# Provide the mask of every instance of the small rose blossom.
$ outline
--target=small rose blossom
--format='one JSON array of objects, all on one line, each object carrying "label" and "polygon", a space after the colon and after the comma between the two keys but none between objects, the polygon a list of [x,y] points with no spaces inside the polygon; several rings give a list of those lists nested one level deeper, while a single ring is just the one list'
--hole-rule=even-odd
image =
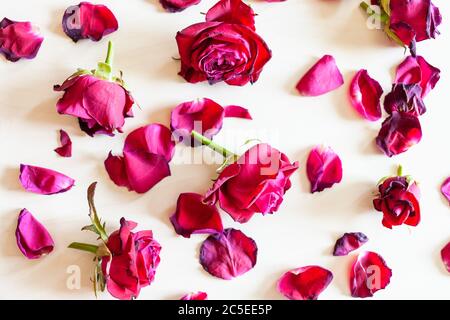
[{"label": "small rose blossom", "polygon": [[390,114],[394,111],[410,114],[417,117],[425,113],[426,111],[426,107],[422,99],[422,90],[420,86],[415,84],[405,85],[407,84],[394,84],[390,93],[387,94],[384,100],[384,107],[387,113]]}]

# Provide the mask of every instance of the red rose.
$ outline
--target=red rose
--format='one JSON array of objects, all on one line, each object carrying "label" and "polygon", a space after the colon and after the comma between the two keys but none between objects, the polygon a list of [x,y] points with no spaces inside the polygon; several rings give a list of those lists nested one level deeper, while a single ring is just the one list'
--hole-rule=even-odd
[{"label": "red rose", "polygon": [[150,285],[154,278],[157,266],[159,265],[160,259],[159,255],[161,248],[158,242],[153,239],[152,231],[148,230],[133,233],[132,230],[138,225],[134,222],[121,218],[121,228],[113,233],[108,237],[107,246],[113,258],[107,256],[102,258],[102,272],[105,277],[107,288],[111,295],[119,299],[123,300],[136,298],[139,294],[141,288]]}]

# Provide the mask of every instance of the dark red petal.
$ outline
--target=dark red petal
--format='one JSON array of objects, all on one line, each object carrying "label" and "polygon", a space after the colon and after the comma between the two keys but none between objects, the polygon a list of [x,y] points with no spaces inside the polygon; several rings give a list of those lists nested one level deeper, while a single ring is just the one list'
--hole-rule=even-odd
[{"label": "dark red petal", "polygon": [[343,85],[344,81],[343,77],[336,64],[335,58],[329,55],[325,55],[315,63],[315,65],[309,69],[299,81],[296,88],[301,95],[306,96],[319,96],[334,90]]},{"label": "dark red petal", "polygon": [[286,272],[279,280],[277,286],[279,292],[289,299],[294,300],[316,300],[322,292],[326,289],[333,279],[333,275],[330,271],[319,266],[305,266]]},{"label": "dark red petal", "polygon": [[241,24],[246,26],[255,31],[255,23],[254,18],[255,14],[252,8],[240,0],[221,0],[210,9],[209,9],[206,15],[206,21],[211,22],[223,22],[237,24]]},{"label": "dark red petal", "polygon": [[334,256],[346,256],[351,252],[357,249],[367,242],[369,241],[368,237],[364,234],[360,232],[354,233],[346,233],[336,241],[333,253]]},{"label": "dark red petal", "polygon": [[104,163],[106,169],[109,176],[114,183],[119,186],[124,186],[131,190],[130,184],[129,184],[127,176],[126,169],[123,157],[115,156],[110,152],[107,158]]},{"label": "dark red petal", "polygon": [[61,147],[56,148],[54,151],[63,157],[71,157],[72,155],[72,142],[69,135],[68,135],[66,131],[62,130],[60,130],[60,139]]},{"label": "dark red petal", "polygon": [[342,179],[342,163],[338,155],[329,147],[317,146],[311,150],[307,160],[307,172],[308,178],[311,183],[311,193],[323,191],[326,188],[332,187],[335,183],[339,183]]},{"label": "dark red petal", "polygon": [[444,197],[446,198],[450,205],[450,177],[448,177],[443,183],[441,187],[441,191]]},{"label": "dark red petal", "polygon": [[361,70],[357,72],[352,81],[350,87],[350,100],[352,105],[358,113],[366,119],[370,121],[375,121],[381,118],[381,110],[380,99],[383,91],[379,83],[375,80],[369,76],[367,70]]},{"label": "dark red petal", "polygon": [[191,6],[198,4],[202,0],[159,0],[159,1],[163,7],[163,8],[169,12],[178,12],[182,11]]},{"label": "dark red petal", "polygon": [[248,109],[239,106],[231,105],[225,107],[225,117],[241,118],[244,119],[252,120],[251,114],[249,113]]},{"label": "dark red petal", "polygon": [[381,150],[389,157],[405,152],[412,146],[420,142],[422,134],[421,126],[418,118],[412,115],[404,113],[394,112],[383,123],[379,133],[376,139],[376,143]]},{"label": "dark red petal", "polygon": [[425,113],[426,111],[426,107],[422,99],[422,90],[420,86],[415,84],[405,85],[407,84],[394,84],[390,93],[387,94],[384,100],[384,107],[387,113],[391,114],[394,111],[411,114],[417,117]]},{"label": "dark red petal", "polygon": [[193,234],[208,234],[218,232],[222,232],[223,228],[221,218],[216,206],[203,203],[203,196],[195,193],[181,193],[178,199],[176,211],[170,218],[176,232],[184,237],[189,238]]},{"label": "dark red petal", "polygon": [[255,266],[257,259],[257,246],[254,240],[246,236],[245,234],[238,230],[230,228],[225,230],[221,233],[210,235],[202,244],[200,251],[200,262],[204,269],[213,276],[227,280],[230,280],[247,272]]},{"label": "dark red petal", "polygon": [[207,300],[208,296],[206,292],[204,292],[198,291],[200,292],[190,293],[180,298],[182,299],[179,300]]},{"label": "dark red petal", "polygon": [[361,298],[372,297],[374,293],[386,287],[390,283],[390,279],[392,275],[392,271],[386,264],[383,258],[375,252],[361,252],[355,260],[351,269],[350,278],[350,287],[352,296]]},{"label": "dark red petal", "polygon": [[25,190],[35,193],[40,194],[49,195],[66,192],[72,188],[75,182],[73,179],[61,173],[48,169],[36,166],[26,165],[20,164],[20,181]]},{"label": "dark red petal", "polygon": [[448,272],[450,272],[450,243],[448,243],[441,251],[441,257],[444,264]]}]

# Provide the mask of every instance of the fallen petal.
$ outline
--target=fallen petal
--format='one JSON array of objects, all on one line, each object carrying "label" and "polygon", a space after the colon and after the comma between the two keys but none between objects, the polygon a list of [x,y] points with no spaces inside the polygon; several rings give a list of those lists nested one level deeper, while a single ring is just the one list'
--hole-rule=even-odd
[{"label": "fallen petal", "polygon": [[302,96],[318,96],[327,93],[336,89],[343,85],[344,81],[343,77],[336,64],[335,58],[329,55],[324,55],[321,59],[317,61],[315,65],[308,70],[298,83],[296,88]]},{"label": "fallen petal", "polygon": [[234,24],[241,24],[246,26],[255,31],[255,23],[254,18],[255,14],[252,8],[240,0],[221,0],[210,9],[209,9],[206,15],[206,22],[222,22]]},{"label": "fallen petal", "polygon": [[208,293],[204,292],[198,291],[200,292],[190,293],[180,298],[182,299],[179,300],[207,300],[208,295],[206,294]]},{"label": "fallen petal", "polygon": [[394,111],[411,114],[417,117],[425,113],[426,111],[426,107],[422,99],[422,90],[420,86],[415,84],[406,85],[404,84],[394,84],[390,93],[387,94],[384,100],[384,107],[387,113],[391,114]]},{"label": "fallen petal", "polygon": [[335,183],[339,183],[342,179],[342,163],[338,155],[329,147],[317,146],[311,150],[307,160],[307,175],[311,185],[311,193],[323,191],[326,188],[332,187]]},{"label": "fallen petal", "polygon": [[73,179],[61,173],[48,169],[36,166],[26,165],[20,164],[20,174],[19,179],[21,183],[25,190],[38,194],[49,195],[66,192],[72,188],[75,182]]},{"label": "fallen petal", "polygon": [[444,182],[441,187],[441,191],[442,193],[449,203],[450,205],[450,177],[448,177]]},{"label": "fallen petal", "polygon": [[48,254],[54,250],[54,242],[51,236],[45,227],[38,221],[34,217],[27,209],[22,209],[18,218],[18,222],[15,235],[16,235],[17,244],[21,252],[29,259],[37,259],[44,255]]},{"label": "fallen petal", "polygon": [[444,264],[448,272],[450,272],[450,243],[448,243],[441,251],[441,257]]},{"label": "fallen petal", "polygon": [[334,256],[346,256],[351,252],[357,249],[367,242],[369,241],[368,237],[364,234],[360,232],[356,232],[354,233],[346,233],[336,241],[333,253]]},{"label": "fallen petal", "polygon": [[205,270],[213,276],[227,280],[230,280],[247,272],[255,266],[257,259],[257,246],[254,240],[248,237],[240,231],[235,229],[229,228],[220,233],[210,235],[202,244],[200,251],[200,263]]},{"label": "fallen petal", "polygon": [[165,10],[169,12],[178,12],[182,11],[191,6],[198,4],[202,0],[159,0],[159,1]]},{"label": "fallen petal", "polygon": [[225,116],[226,118],[230,117],[235,118],[240,118],[245,119],[252,120],[251,114],[249,113],[248,109],[239,106],[231,105],[225,107]]},{"label": "fallen petal", "polygon": [[316,300],[322,292],[326,289],[333,279],[333,275],[330,271],[319,266],[305,266],[286,272],[279,280],[277,285],[278,291],[291,300]]},{"label": "fallen petal", "polygon": [[56,148],[54,151],[63,157],[71,157],[72,155],[72,142],[69,136],[66,131],[62,130],[60,130],[60,139],[61,147]]},{"label": "fallen petal", "polygon": [[382,113],[381,110],[380,99],[383,91],[379,83],[375,80],[369,76],[367,70],[361,70],[357,72],[352,81],[350,87],[350,100],[352,105],[358,113],[366,119],[370,121],[375,121],[381,118]]}]

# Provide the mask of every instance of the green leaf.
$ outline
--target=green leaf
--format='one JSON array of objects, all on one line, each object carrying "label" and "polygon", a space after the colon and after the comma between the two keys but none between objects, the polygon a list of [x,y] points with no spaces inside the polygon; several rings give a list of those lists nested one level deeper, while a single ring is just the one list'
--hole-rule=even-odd
[{"label": "green leaf", "polygon": [[92,253],[97,254],[99,247],[96,245],[89,244],[77,242],[73,242],[67,247],[70,248],[75,249]]}]

